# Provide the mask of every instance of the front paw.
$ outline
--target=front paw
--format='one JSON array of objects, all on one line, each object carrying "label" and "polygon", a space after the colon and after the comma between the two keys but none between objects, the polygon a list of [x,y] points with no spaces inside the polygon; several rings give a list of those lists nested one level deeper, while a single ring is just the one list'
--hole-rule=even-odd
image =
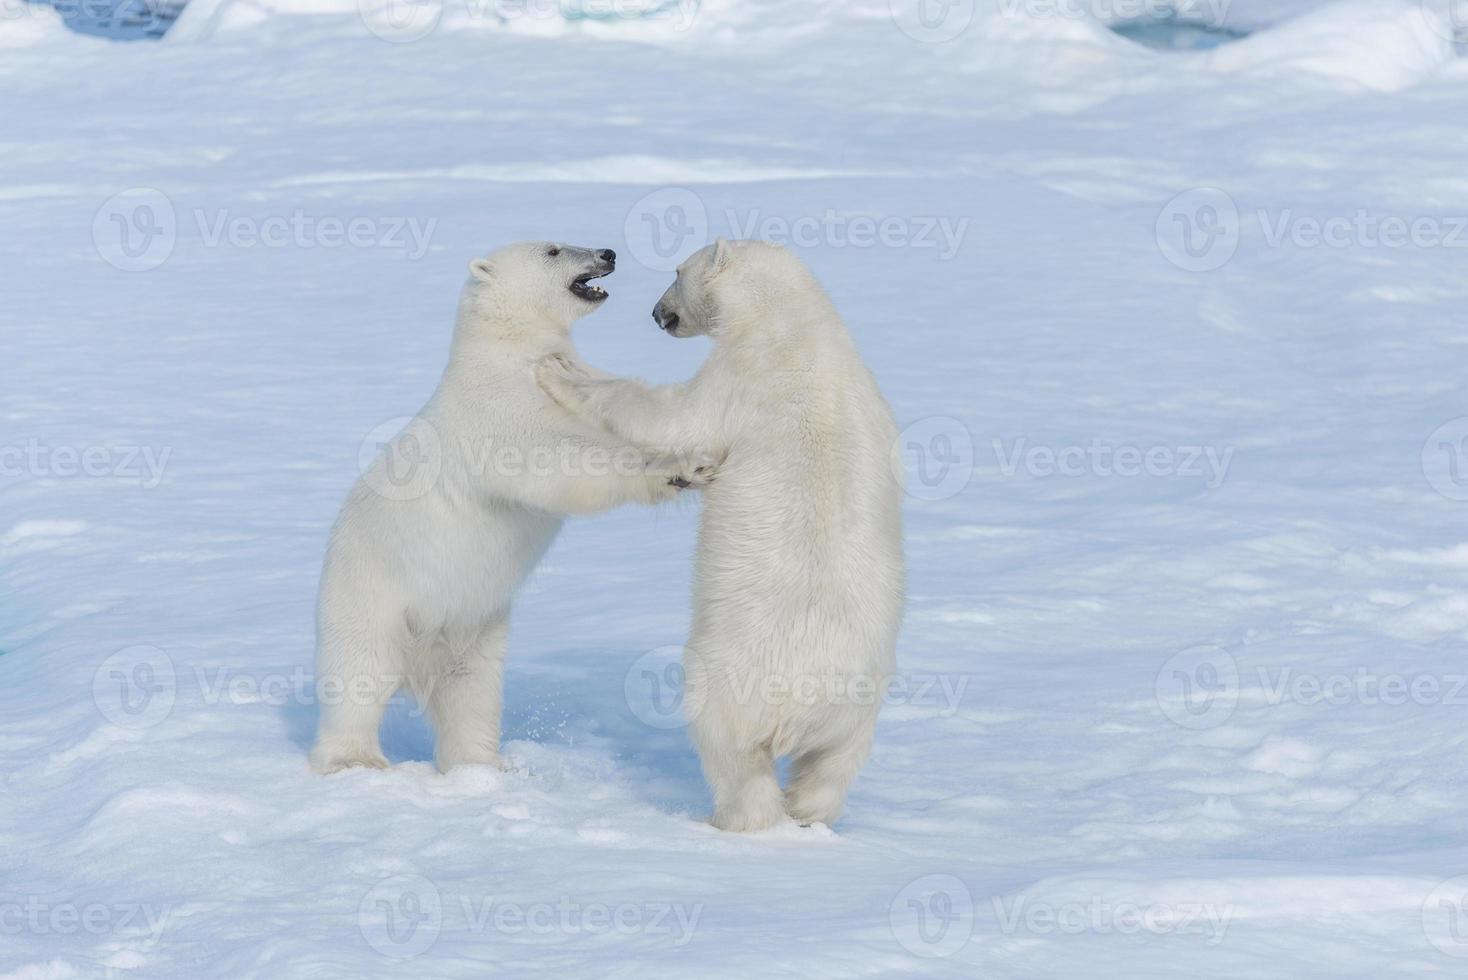
[{"label": "front paw", "polygon": [[717,465],[706,457],[685,461],[669,479],[669,484],[680,490],[691,489],[702,489],[713,483],[717,473]]},{"label": "front paw", "polygon": [[573,412],[579,412],[585,403],[585,399],[577,387],[578,382],[585,380],[585,375],[579,371],[573,363],[561,355],[553,354],[538,360],[534,367],[536,382],[546,394],[563,407]]},{"label": "front paw", "polygon": [[700,490],[712,483],[718,469],[718,462],[706,453],[669,452],[665,450],[647,457],[647,471],[664,475],[669,487],[679,490]]}]

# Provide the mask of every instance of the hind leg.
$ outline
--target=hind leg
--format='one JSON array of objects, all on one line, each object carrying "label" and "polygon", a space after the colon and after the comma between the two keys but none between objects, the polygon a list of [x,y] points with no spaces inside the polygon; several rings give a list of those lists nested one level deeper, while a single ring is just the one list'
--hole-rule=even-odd
[{"label": "hind leg", "polygon": [[365,630],[323,631],[317,669],[317,680],[321,710],[316,742],[309,756],[311,767],[320,774],[325,774],[351,767],[388,768],[388,762],[380,748],[379,729],[388,701],[402,684],[401,655],[387,635],[370,636]]},{"label": "hind leg", "polygon": [[774,768],[774,761],[768,748],[750,747],[745,749],[725,752],[712,761],[705,760],[704,769],[715,799],[715,811],[710,823],[718,829],[733,832],[746,832],[766,829],[784,821],[786,817]]},{"label": "hind leg", "polygon": [[698,712],[690,727],[716,805],[711,824],[722,831],[743,832],[766,829],[786,819],[770,746],[749,743],[736,725],[730,723],[730,707],[710,704]]},{"label": "hind leg", "polygon": [[848,788],[868,757],[872,735],[869,728],[864,734],[854,736],[850,741],[803,751],[792,760],[789,785],[785,793],[785,807],[790,816],[803,824],[820,822],[830,826],[836,822],[843,810]]},{"label": "hind leg", "polygon": [[484,764],[503,767],[499,751],[503,700],[503,664],[507,640],[508,620],[502,616],[483,627],[470,638],[462,651],[451,653],[448,662],[428,681],[432,688],[425,692],[428,709],[436,733],[435,762],[441,772],[459,765]]}]

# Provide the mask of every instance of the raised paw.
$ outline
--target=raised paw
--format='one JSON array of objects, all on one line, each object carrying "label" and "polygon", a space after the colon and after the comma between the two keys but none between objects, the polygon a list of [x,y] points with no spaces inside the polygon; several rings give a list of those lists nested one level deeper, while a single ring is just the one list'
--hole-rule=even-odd
[{"label": "raised paw", "polygon": [[537,383],[546,394],[563,407],[578,412],[584,400],[577,388],[579,382],[586,380],[586,375],[570,360],[559,354],[551,354],[536,362],[534,372]]},{"label": "raised paw", "polygon": [[669,485],[681,489],[702,489],[710,485],[715,479],[717,472],[717,466],[711,462],[698,462],[691,465],[685,465],[670,477],[668,481]]}]

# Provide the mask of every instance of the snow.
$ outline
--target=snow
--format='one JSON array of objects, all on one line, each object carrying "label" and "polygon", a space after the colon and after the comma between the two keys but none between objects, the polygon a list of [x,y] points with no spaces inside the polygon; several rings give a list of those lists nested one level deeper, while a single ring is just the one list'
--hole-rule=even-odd
[{"label": "snow", "polygon": [[66,42],[79,43],[63,24],[62,18],[52,7],[34,6],[18,2],[8,2],[0,8],[0,49],[11,49]]},{"label": "snow", "polygon": [[[191,5],[163,44],[112,44],[63,34],[49,9],[6,18],[0,201],[6,281],[0,371],[0,676],[8,697],[0,729],[0,977],[485,976],[1373,977],[1463,975],[1468,856],[1462,833],[1468,633],[1468,421],[1463,392],[1468,67],[1451,49],[1450,8],[1391,1],[1232,7],[1251,36],[1207,52],[1155,52],[1106,31],[1103,20],[981,9],[952,40],[914,39],[881,4],[705,3],[691,27],[564,17],[534,31],[444,17],[420,40],[384,42],[344,7],[231,0]],[[835,297],[907,433],[909,605],[898,654],[906,686],[889,694],[874,754],[839,825],[732,837],[703,824],[710,802],[676,713],[675,650],[685,634],[696,503],[571,521],[515,610],[507,678],[506,741],[514,772],[433,771],[428,728],[410,703],[395,706],[384,733],[392,769],[315,777],[304,763],[317,712],[310,674],[314,591],[326,533],[372,434],[414,412],[438,380],[465,262],[496,244],[536,236],[618,249],[609,304],[577,329],[582,354],[602,368],[666,381],[690,375],[708,348],[663,337],[646,315],[679,251],[739,231],[792,240]]]}]

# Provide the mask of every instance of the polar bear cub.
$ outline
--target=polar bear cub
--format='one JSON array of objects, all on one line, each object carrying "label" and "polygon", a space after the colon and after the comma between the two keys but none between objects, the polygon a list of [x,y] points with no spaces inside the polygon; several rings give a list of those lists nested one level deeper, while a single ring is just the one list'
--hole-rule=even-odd
[{"label": "polar bear cub", "polygon": [[414,420],[386,446],[353,488],[330,535],[319,591],[317,673],[322,713],[310,764],[322,773],[352,766],[386,767],[377,734],[387,700],[404,684],[426,708],[436,732],[435,762],[440,770],[467,763],[499,764],[503,660],[511,597],[553,541],[565,515],[598,512],[630,501],[653,505],[709,478],[706,470],[686,471],[661,459],[653,466],[643,450],[575,417],[548,398],[534,380],[533,365],[548,354],[574,360],[569,334],[572,323],[598,307],[608,294],[592,281],[613,271],[616,253],[547,243],[522,243],[473,261],[460,300],[449,362],[436,391]]},{"label": "polar bear cub", "polygon": [[[691,382],[660,388],[594,374],[551,358],[536,373],[552,397],[633,443],[704,452],[720,460],[718,480],[705,490],[696,564],[693,625],[685,651],[685,713],[715,800],[714,825],[725,830],[759,830],[787,818],[833,823],[843,808],[848,786],[867,758],[884,687],[895,670],[894,648],[903,605],[904,577],[900,515],[901,487],[889,460],[897,436],[892,414],[825,292],[801,262],[781,248],[758,242],[719,242],[689,257],[653,311],[657,324],[673,337],[709,334],[714,350]],[[774,761],[792,756],[788,788],[781,794]]]}]

